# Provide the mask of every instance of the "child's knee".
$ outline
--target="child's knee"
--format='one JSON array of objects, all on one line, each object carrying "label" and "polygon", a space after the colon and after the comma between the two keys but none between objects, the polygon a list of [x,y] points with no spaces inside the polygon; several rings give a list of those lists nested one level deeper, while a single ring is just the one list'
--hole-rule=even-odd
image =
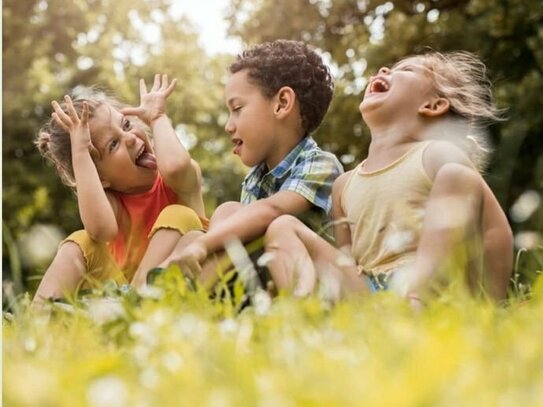
[{"label": "child's knee", "polygon": [[290,215],[281,215],[270,223],[268,227],[265,235],[266,241],[268,241],[284,234],[288,231],[293,230],[302,222],[294,216]]},{"label": "child's knee", "polygon": [[240,210],[244,206],[240,202],[232,201],[228,201],[218,206],[215,210],[212,216],[211,220],[211,224],[216,224],[223,221],[230,216]]},{"label": "child's knee", "polygon": [[193,209],[183,205],[174,204],[168,206],[163,209],[157,218],[149,235],[150,237],[157,231],[161,229],[169,229],[178,231],[182,235],[184,235],[190,231],[195,230],[202,230],[203,228],[202,222],[200,218]]}]

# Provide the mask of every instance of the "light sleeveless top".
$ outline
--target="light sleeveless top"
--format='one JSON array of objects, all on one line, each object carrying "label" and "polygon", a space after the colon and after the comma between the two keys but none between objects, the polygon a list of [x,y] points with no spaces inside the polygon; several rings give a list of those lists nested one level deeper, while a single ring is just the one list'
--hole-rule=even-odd
[{"label": "light sleeveless top", "polygon": [[391,164],[377,171],[367,172],[362,171],[362,163],[354,169],[343,190],[341,198],[342,208],[350,225],[352,244],[352,255],[359,267],[359,272],[372,275],[392,272],[408,265],[414,261],[428,197],[433,183],[423,168],[422,156],[425,149],[432,141],[421,142]]},{"label": "light sleeveless top", "polygon": [[109,249],[117,263],[129,281],[140,262],[147,248],[149,241],[149,233],[162,210],[169,205],[178,203],[178,196],[172,189],[165,184],[162,177],[158,175],[153,186],[150,190],[140,194],[129,194],[114,193],[120,206],[118,223],[119,229],[118,233],[114,240],[109,243]]}]

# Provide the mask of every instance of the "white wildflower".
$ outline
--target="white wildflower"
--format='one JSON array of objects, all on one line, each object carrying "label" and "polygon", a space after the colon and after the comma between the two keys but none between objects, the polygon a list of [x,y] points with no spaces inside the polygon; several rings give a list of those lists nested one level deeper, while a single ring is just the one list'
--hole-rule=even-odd
[{"label": "white wildflower", "polygon": [[225,242],[225,248],[232,262],[239,273],[239,277],[244,284],[246,292],[249,296],[253,296],[258,285],[258,280],[257,273],[250,258],[249,257],[243,245],[239,239],[231,238]]},{"label": "white wildflower", "polygon": [[257,261],[257,265],[260,267],[264,267],[268,265],[270,262],[274,260],[275,256],[275,254],[274,253],[266,252],[264,254],[259,257]]},{"label": "white wildflower", "polygon": [[29,352],[33,352],[35,351],[37,347],[37,343],[35,338],[33,337],[29,337],[24,340],[24,347],[25,351]]},{"label": "white wildflower", "polygon": [[139,340],[144,344],[148,346],[153,346],[157,343],[157,339],[156,330],[148,324],[141,322],[135,322],[130,325],[129,330],[130,335],[135,339]]},{"label": "white wildflower", "polygon": [[90,318],[97,324],[103,324],[125,316],[125,311],[120,299],[118,298],[94,298],[86,300],[86,307],[89,313]]},{"label": "white wildflower", "polygon": [[160,381],[160,376],[156,370],[156,369],[147,367],[140,374],[139,378],[140,382],[145,388],[150,389],[154,389],[159,385]]},{"label": "white wildflower", "polygon": [[261,289],[257,289],[257,290],[253,298],[253,303],[256,316],[257,315],[264,315],[268,313],[272,302],[269,294],[265,291]]},{"label": "white wildflower", "polygon": [[164,295],[164,291],[160,288],[156,286],[149,285],[145,285],[143,286],[138,288],[137,290],[138,294],[145,298],[157,300],[161,299]]},{"label": "white wildflower", "polygon": [[128,405],[128,391],[124,383],[120,378],[113,376],[107,376],[98,379],[92,382],[89,387],[86,394],[89,405],[95,407],[120,407]]},{"label": "white wildflower", "polygon": [[534,249],[540,245],[543,240],[541,234],[534,231],[523,231],[516,234],[514,238],[514,243],[517,248],[523,248],[528,250],[530,249]]},{"label": "white wildflower", "polygon": [[231,318],[227,318],[223,320],[218,324],[219,331],[224,334],[231,334],[236,332],[239,328],[239,324],[235,319]]},{"label": "white wildflower", "polygon": [[318,293],[319,298],[323,301],[328,302],[335,302],[340,299],[341,293],[341,283],[336,275],[328,271],[329,272],[324,271],[320,277],[320,281]]},{"label": "white wildflower", "polygon": [[523,222],[527,220],[535,211],[539,207],[541,203],[541,197],[536,191],[532,190],[528,190],[521,195],[514,203],[510,210],[510,214],[513,221],[518,222]]},{"label": "white wildflower", "polygon": [[169,371],[173,373],[179,370],[180,370],[184,363],[184,361],[182,357],[178,353],[173,351],[169,351],[162,356],[162,363]]}]

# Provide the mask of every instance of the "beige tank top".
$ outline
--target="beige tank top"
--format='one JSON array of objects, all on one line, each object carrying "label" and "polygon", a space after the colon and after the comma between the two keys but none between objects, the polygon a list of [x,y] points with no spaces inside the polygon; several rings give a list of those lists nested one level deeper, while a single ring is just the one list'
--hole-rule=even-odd
[{"label": "beige tank top", "polygon": [[350,224],[352,243],[352,255],[357,262],[360,272],[376,275],[383,273],[388,273],[413,263],[420,236],[427,200],[433,183],[424,170],[422,158],[425,148],[433,141],[421,142],[391,164],[379,170],[371,172],[362,171],[362,163],[354,169],[343,190],[341,200],[343,210]]}]

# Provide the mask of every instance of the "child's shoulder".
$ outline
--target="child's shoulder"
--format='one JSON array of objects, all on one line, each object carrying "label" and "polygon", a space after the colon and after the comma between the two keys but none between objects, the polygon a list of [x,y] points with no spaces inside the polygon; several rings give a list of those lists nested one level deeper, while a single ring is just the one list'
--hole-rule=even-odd
[{"label": "child's shoulder", "polygon": [[456,144],[450,141],[444,140],[436,140],[427,144],[424,151],[423,158],[423,165],[426,172],[431,179],[433,179],[435,175],[443,165],[450,163],[455,163],[465,165],[469,167],[473,167],[473,163],[465,152]]}]

